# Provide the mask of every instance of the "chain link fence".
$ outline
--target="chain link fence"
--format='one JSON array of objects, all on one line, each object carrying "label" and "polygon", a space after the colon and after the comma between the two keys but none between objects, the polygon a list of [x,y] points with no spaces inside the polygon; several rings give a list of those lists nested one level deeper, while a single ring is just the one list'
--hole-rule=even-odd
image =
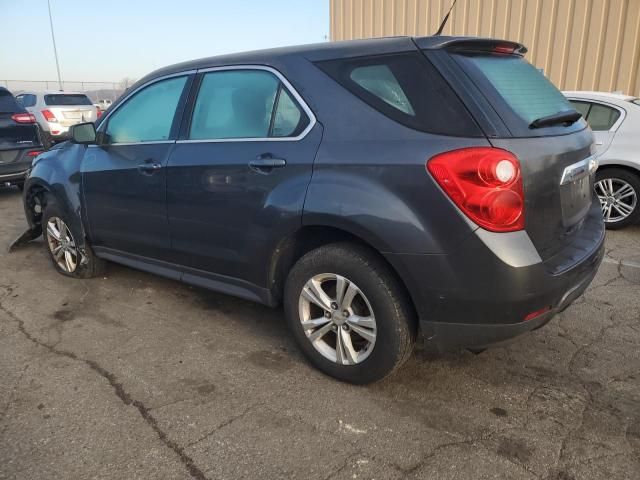
[{"label": "chain link fence", "polygon": [[[62,81],[62,91],[83,92],[95,103],[104,99],[114,101],[133,83],[132,81],[112,82],[68,81]],[[20,80],[0,79],[0,85],[5,87],[15,95],[25,91],[39,91],[50,90],[57,91],[61,90],[58,81],[54,80],[44,81]]]}]

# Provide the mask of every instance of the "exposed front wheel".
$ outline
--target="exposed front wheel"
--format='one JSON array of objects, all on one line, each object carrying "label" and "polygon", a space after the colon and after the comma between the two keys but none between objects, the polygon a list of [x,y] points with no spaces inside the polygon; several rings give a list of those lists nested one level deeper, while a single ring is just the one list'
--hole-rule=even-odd
[{"label": "exposed front wheel", "polygon": [[407,360],[414,344],[416,333],[416,319],[406,293],[386,264],[373,252],[354,244],[342,243],[328,245],[309,252],[296,263],[288,276],[285,288],[285,309],[287,320],[295,338],[302,351],[312,364],[327,374],[339,379],[353,383],[369,383],[380,379],[390,374]]},{"label": "exposed front wheel", "polygon": [[608,168],[597,172],[596,178],[595,189],[597,195],[600,202],[606,226],[610,229],[616,229],[623,228],[629,225],[637,222],[640,218],[640,206],[637,201],[640,195],[640,178],[636,175],[623,169],[613,168]]},{"label": "exposed front wheel", "polygon": [[42,220],[42,227],[45,247],[52,262],[57,271],[65,275],[77,278],[89,278],[100,274],[104,268],[104,261],[95,256],[89,245],[85,245],[84,249],[80,248],[70,228],[68,219],[56,202],[50,197],[47,201]]}]

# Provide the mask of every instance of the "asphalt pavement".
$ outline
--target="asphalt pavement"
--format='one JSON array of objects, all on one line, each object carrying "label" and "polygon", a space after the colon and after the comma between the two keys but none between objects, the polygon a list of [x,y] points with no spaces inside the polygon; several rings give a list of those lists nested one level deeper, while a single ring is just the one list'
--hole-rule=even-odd
[{"label": "asphalt pavement", "polygon": [[[0,251],[0,479],[440,479],[479,479],[628,480],[640,478],[640,226],[607,234],[607,255],[593,284],[584,295],[548,325],[508,345],[476,355],[465,351],[440,355],[419,347],[397,376],[362,388],[333,381],[306,364],[286,330],[283,312],[111,264],[103,278],[80,281],[58,275],[47,260],[41,239],[11,254]],[[25,226],[19,191],[0,188],[0,245],[7,245]]]}]

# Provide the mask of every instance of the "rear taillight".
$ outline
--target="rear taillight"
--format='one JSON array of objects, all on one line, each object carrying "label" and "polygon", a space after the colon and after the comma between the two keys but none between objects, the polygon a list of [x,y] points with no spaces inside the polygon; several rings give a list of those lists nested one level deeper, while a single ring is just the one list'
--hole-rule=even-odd
[{"label": "rear taillight", "polygon": [[524,317],[524,321],[529,321],[537,318],[551,311],[551,306],[547,306],[543,308],[535,311],[528,314]]},{"label": "rear taillight", "polygon": [[12,120],[18,123],[36,123],[36,120],[33,114],[27,113],[16,113],[11,116]]},{"label": "rear taillight", "polygon": [[30,157],[34,157],[44,152],[41,150],[39,151],[31,151],[26,154]]},{"label": "rear taillight", "polygon": [[57,122],[57,120],[54,114],[49,110],[46,109],[41,111],[42,115],[43,115],[47,122],[53,123]]},{"label": "rear taillight", "polygon": [[486,147],[473,147],[442,153],[431,158],[427,163],[427,169],[443,190],[460,209],[475,223],[488,230],[498,232],[510,232],[524,229],[525,225],[523,183],[518,159],[511,153],[502,149]]},{"label": "rear taillight", "polygon": [[96,108],[96,118],[100,118],[101,117],[103,112],[102,111],[100,108]]}]

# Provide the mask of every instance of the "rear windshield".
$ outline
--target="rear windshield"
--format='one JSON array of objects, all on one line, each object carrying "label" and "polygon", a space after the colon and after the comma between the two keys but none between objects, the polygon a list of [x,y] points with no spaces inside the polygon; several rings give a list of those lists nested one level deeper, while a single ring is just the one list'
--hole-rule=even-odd
[{"label": "rear windshield", "polygon": [[13,96],[9,91],[4,89],[0,89],[0,113],[8,113],[25,112],[24,108],[19,105]]},{"label": "rear windshield", "polygon": [[[456,54],[455,54],[453,56],[475,82],[491,103],[498,107],[499,112],[509,129],[525,130],[535,120],[553,115],[557,113],[575,110],[561,92],[535,67],[518,55]],[[502,107],[508,107],[507,111]]]},{"label": "rear windshield", "polygon": [[404,53],[340,59],[320,62],[316,65],[341,85],[370,106],[395,121],[411,128],[425,132],[449,135],[475,137],[482,136],[481,131],[461,101],[448,84],[425,56],[418,52]]},{"label": "rear windshield", "polygon": [[44,101],[46,105],[53,106],[61,106],[84,105],[92,105],[91,101],[86,95],[78,94],[49,94],[44,96]]}]

